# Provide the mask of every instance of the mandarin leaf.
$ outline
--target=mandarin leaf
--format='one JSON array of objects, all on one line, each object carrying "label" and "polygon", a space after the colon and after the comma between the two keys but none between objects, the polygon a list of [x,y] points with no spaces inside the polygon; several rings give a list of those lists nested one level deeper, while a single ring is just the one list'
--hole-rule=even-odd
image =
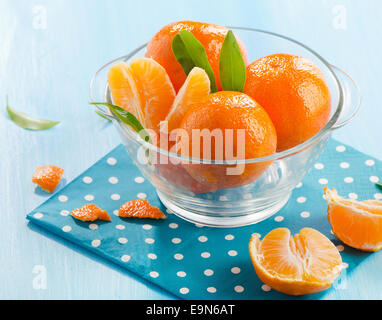
[{"label": "mandarin leaf", "polygon": [[194,67],[199,67],[205,70],[210,80],[211,89],[211,93],[216,92],[217,90],[216,80],[211,66],[208,60],[206,52],[203,46],[195,37],[190,31],[182,30],[174,36],[172,43],[172,50],[177,60],[181,65],[184,71],[187,75]]}]

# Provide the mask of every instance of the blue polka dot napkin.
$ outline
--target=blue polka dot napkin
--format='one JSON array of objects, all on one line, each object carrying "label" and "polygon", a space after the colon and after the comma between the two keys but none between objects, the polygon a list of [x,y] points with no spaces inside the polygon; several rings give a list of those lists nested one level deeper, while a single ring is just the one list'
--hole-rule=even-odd
[{"label": "blue polka dot napkin", "polygon": [[[274,216],[257,224],[244,227],[227,229],[201,227],[182,220],[169,211],[167,219],[158,221],[138,219],[123,219],[115,215],[118,208],[126,201],[139,198],[146,198],[152,205],[160,207],[164,213],[166,210],[160,202],[151,184],[143,178],[121,145],[117,147],[65,187],[56,193],[44,203],[26,216],[32,222],[113,262],[169,291],[180,298],[191,299],[284,299],[289,297],[270,289],[259,280],[252,266],[248,250],[248,243],[252,233],[258,233],[263,236],[276,227],[288,227],[294,233],[305,227],[313,227],[325,234],[338,246],[348,271],[356,267],[367,256],[357,254],[356,251],[344,245],[331,234],[329,224],[326,218],[326,202],[322,197],[324,184],[336,188],[341,195],[356,199],[382,199],[382,191],[374,185],[382,175],[382,163],[332,139],[324,152],[302,183],[298,184],[286,206]],[[108,211],[112,218],[111,222],[82,222],[71,217],[70,211],[88,202],[93,203]],[[328,290],[341,290],[341,279]],[[314,299],[323,294],[319,293],[308,297]]]}]

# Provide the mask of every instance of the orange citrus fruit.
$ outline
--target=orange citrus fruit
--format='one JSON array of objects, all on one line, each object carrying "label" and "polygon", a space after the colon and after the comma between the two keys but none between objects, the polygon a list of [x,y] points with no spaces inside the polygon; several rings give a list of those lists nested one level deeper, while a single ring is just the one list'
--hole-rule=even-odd
[{"label": "orange citrus fruit", "polygon": [[[178,153],[184,156],[209,160],[225,161],[230,160],[243,160],[271,155],[275,152],[277,142],[276,131],[268,115],[261,106],[246,94],[228,91],[221,91],[209,95],[193,105],[181,122],[177,143]],[[270,162],[266,162],[247,164],[207,164],[190,162],[182,164],[193,178],[203,184],[212,186],[217,189],[238,187],[252,182],[267,168]],[[199,131],[201,135],[193,135]]]},{"label": "orange citrus fruit", "polygon": [[260,280],[274,289],[281,292],[292,295],[299,295],[315,293],[329,288],[336,277],[340,274],[342,262],[341,257],[337,249],[331,241],[317,230],[310,228],[302,228],[299,233],[292,237],[289,229],[285,228],[277,228],[268,233],[261,242],[258,235],[254,234],[249,243],[249,250],[254,268]]},{"label": "orange citrus fruit", "polygon": [[[175,130],[170,133],[163,131],[158,131],[156,134],[151,136],[154,144],[158,147],[162,149],[162,152],[152,151],[154,162],[156,169],[156,173],[161,180],[166,180],[166,182],[170,182],[178,187],[185,189],[194,193],[203,193],[215,191],[217,189],[210,185],[203,184],[194,179],[187,171],[182,164],[182,161],[177,158],[175,146],[177,135]],[[174,157],[165,151],[169,151],[175,154]]]},{"label": "orange citrus fruit", "polygon": [[299,56],[287,54],[274,54],[259,59],[247,66],[247,74],[244,92],[250,96],[260,104],[267,112],[272,120],[277,132],[278,145],[277,150],[282,151],[300,144],[314,135],[325,126],[329,119],[331,107],[331,98],[324,74],[320,69],[309,60]]},{"label": "orange citrus fruit", "polygon": [[382,247],[382,201],[376,200],[357,201],[352,199],[345,199],[339,196],[336,190],[325,187],[325,198],[328,203],[327,216],[331,226],[334,235],[344,243],[354,248],[366,251],[379,251]]},{"label": "orange citrus fruit", "polygon": [[[212,192],[216,190],[216,187],[200,183],[189,174],[182,164],[182,161],[172,156],[165,152],[164,153],[154,152],[155,160],[155,166],[157,170],[157,173],[160,179],[164,179],[168,182],[182,188],[195,193],[201,193]],[[157,137],[153,140],[157,142],[157,146],[165,150],[168,150],[176,154],[176,149],[172,150],[175,144],[176,136],[176,132],[173,132],[170,134],[166,132],[158,132]],[[171,136],[175,137],[170,139],[170,135]]]},{"label": "orange citrus fruit", "polygon": [[126,218],[130,217],[135,218],[145,218],[158,219],[162,219],[167,218],[162,211],[158,208],[150,205],[148,201],[143,199],[139,199],[133,200],[127,202],[120,207],[117,214],[121,217]]},{"label": "orange citrus fruit", "polygon": [[[218,90],[221,90],[221,84],[219,78],[219,58],[222,45],[225,37],[228,31],[226,27],[214,24],[190,21],[179,21],[167,25],[154,35],[148,44],[145,56],[154,59],[165,68],[173,84],[176,91],[178,91],[186,80],[186,75],[181,66],[176,59],[172,49],[172,41],[174,36],[181,30],[189,30],[204,47],[210,64],[216,79]],[[248,59],[246,49],[238,37],[236,37],[245,63],[248,64]]]},{"label": "orange citrus fruit", "polygon": [[107,221],[111,221],[110,217],[106,211],[101,209],[97,206],[94,204],[86,204],[79,208],[75,209],[71,211],[71,215],[75,218],[82,221],[94,221],[98,219],[101,220]]},{"label": "orange citrus fruit", "polygon": [[143,113],[142,112],[140,94],[139,96],[137,85],[131,70],[128,65],[124,62],[118,62],[110,68],[108,75],[108,82],[112,98],[115,105],[119,106],[127,111],[131,113],[142,123],[144,123]]},{"label": "orange citrus fruit", "polygon": [[115,103],[135,115],[145,128],[149,129],[158,130],[160,121],[165,119],[173,103],[175,96],[175,92],[170,80],[164,68],[152,59],[146,58],[136,58],[130,62],[129,66],[122,62],[112,66],[109,72],[108,81],[114,105]]},{"label": "orange citrus fruit", "polygon": [[40,166],[36,168],[32,178],[32,182],[35,183],[41,187],[42,189],[47,191],[51,193],[53,192],[59,183],[64,172],[64,169],[61,168],[53,165],[47,165],[43,166]]},{"label": "orange citrus fruit", "polygon": [[175,98],[174,102],[170,111],[166,118],[168,122],[168,133],[175,129],[179,127],[181,121],[186,113],[194,103],[198,102],[200,99],[206,97],[210,92],[210,82],[209,78],[207,74],[202,68],[194,67],[189,74],[185,82],[177,94]]}]

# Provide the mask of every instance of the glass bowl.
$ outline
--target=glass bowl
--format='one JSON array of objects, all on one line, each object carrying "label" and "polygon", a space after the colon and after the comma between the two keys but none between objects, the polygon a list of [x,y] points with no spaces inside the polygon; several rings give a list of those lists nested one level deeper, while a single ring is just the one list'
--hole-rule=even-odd
[{"label": "glass bowl", "polygon": [[[315,63],[324,73],[331,93],[332,107],[330,119],[324,128],[308,140],[290,149],[266,157],[241,160],[235,162],[206,160],[183,157],[145,142],[137,133],[113,116],[107,108],[97,106],[98,111],[111,120],[119,132],[128,154],[145,177],[151,182],[163,204],[181,218],[197,224],[219,227],[228,227],[241,226],[256,223],[273,215],[287,203],[292,191],[312,167],[328,143],[332,131],[345,125],[354,117],[360,105],[360,93],[357,85],[345,72],[331,65],[315,52],[303,44],[289,38],[273,33],[256,29],[231,27],[235,33],[246,45],[250,62],[264,56],[276,53],[287,53],[306,57]],[[195,179],[187,170],[187,166],[202,166],[219,170],[231,165],[263,166],[268,168],[255,181],[235,188],[227,189],[218,189]],[[98,70],[91,81],[90,98],[92,102],[112,102],[107,81],[108,70],[114,63],[144,56],[146,45],[142,45],[127,55],[111,61]],[[129,171],[125,177],[129,180]]]}]

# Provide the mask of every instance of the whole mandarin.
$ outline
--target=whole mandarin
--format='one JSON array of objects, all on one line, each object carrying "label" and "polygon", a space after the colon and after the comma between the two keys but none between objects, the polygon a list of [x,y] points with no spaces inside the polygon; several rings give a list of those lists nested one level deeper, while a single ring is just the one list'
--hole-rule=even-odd
[{"label": "whole mandarin", "polygon": [[[277,138],[275,129],[270,118],[263,108],[249,96],[239,92],[221,91],[209,95],[198,102],[187,112],[181,123],[177,141],[178,153],[184,156],[209,160],[242,160],[267,156],[276,152]],[[270,161],[248,164],[221,164],[183,163],[183,165],[193,178],[205,185],[210,185],[217,189],[238,187],[251,183],[264,172],[270,163]]]},{"label": "whole mandarin", "polygon": [[276,129],[277,135],[277,151],[282,151],[293,147],[309,139],[325,126],[330,116],[331,106],[331,98],[324,74],[315,64],[306,58],[294,55],[286,54],[274,54],[259,59],[247,66],[247,71],[246,82],[244,92],[257,101],[268,113]]},{"label": "whole mandarin", "polygon": [[[214,72],[217,84],[218,90],[221,90],[221,84],[219,78],[219,58],[222,45],[228,30],[226,27],[214,24],[191,21],[179,21],[167,25],[154,35],[148,44],[145,56],[154,59],[165,68],[173,84],[174,88],[177,92],[186,80],[186,75],[181,66],[176,59],[172,49],[172,41],[174,36],[182,30],[188,30],[199,40],[205,49],[209,62]],[[246,65],[248,64],[248,59],[247,52],[243,44],[237,36],[236,38],[238,43],[244,60]]]}]

